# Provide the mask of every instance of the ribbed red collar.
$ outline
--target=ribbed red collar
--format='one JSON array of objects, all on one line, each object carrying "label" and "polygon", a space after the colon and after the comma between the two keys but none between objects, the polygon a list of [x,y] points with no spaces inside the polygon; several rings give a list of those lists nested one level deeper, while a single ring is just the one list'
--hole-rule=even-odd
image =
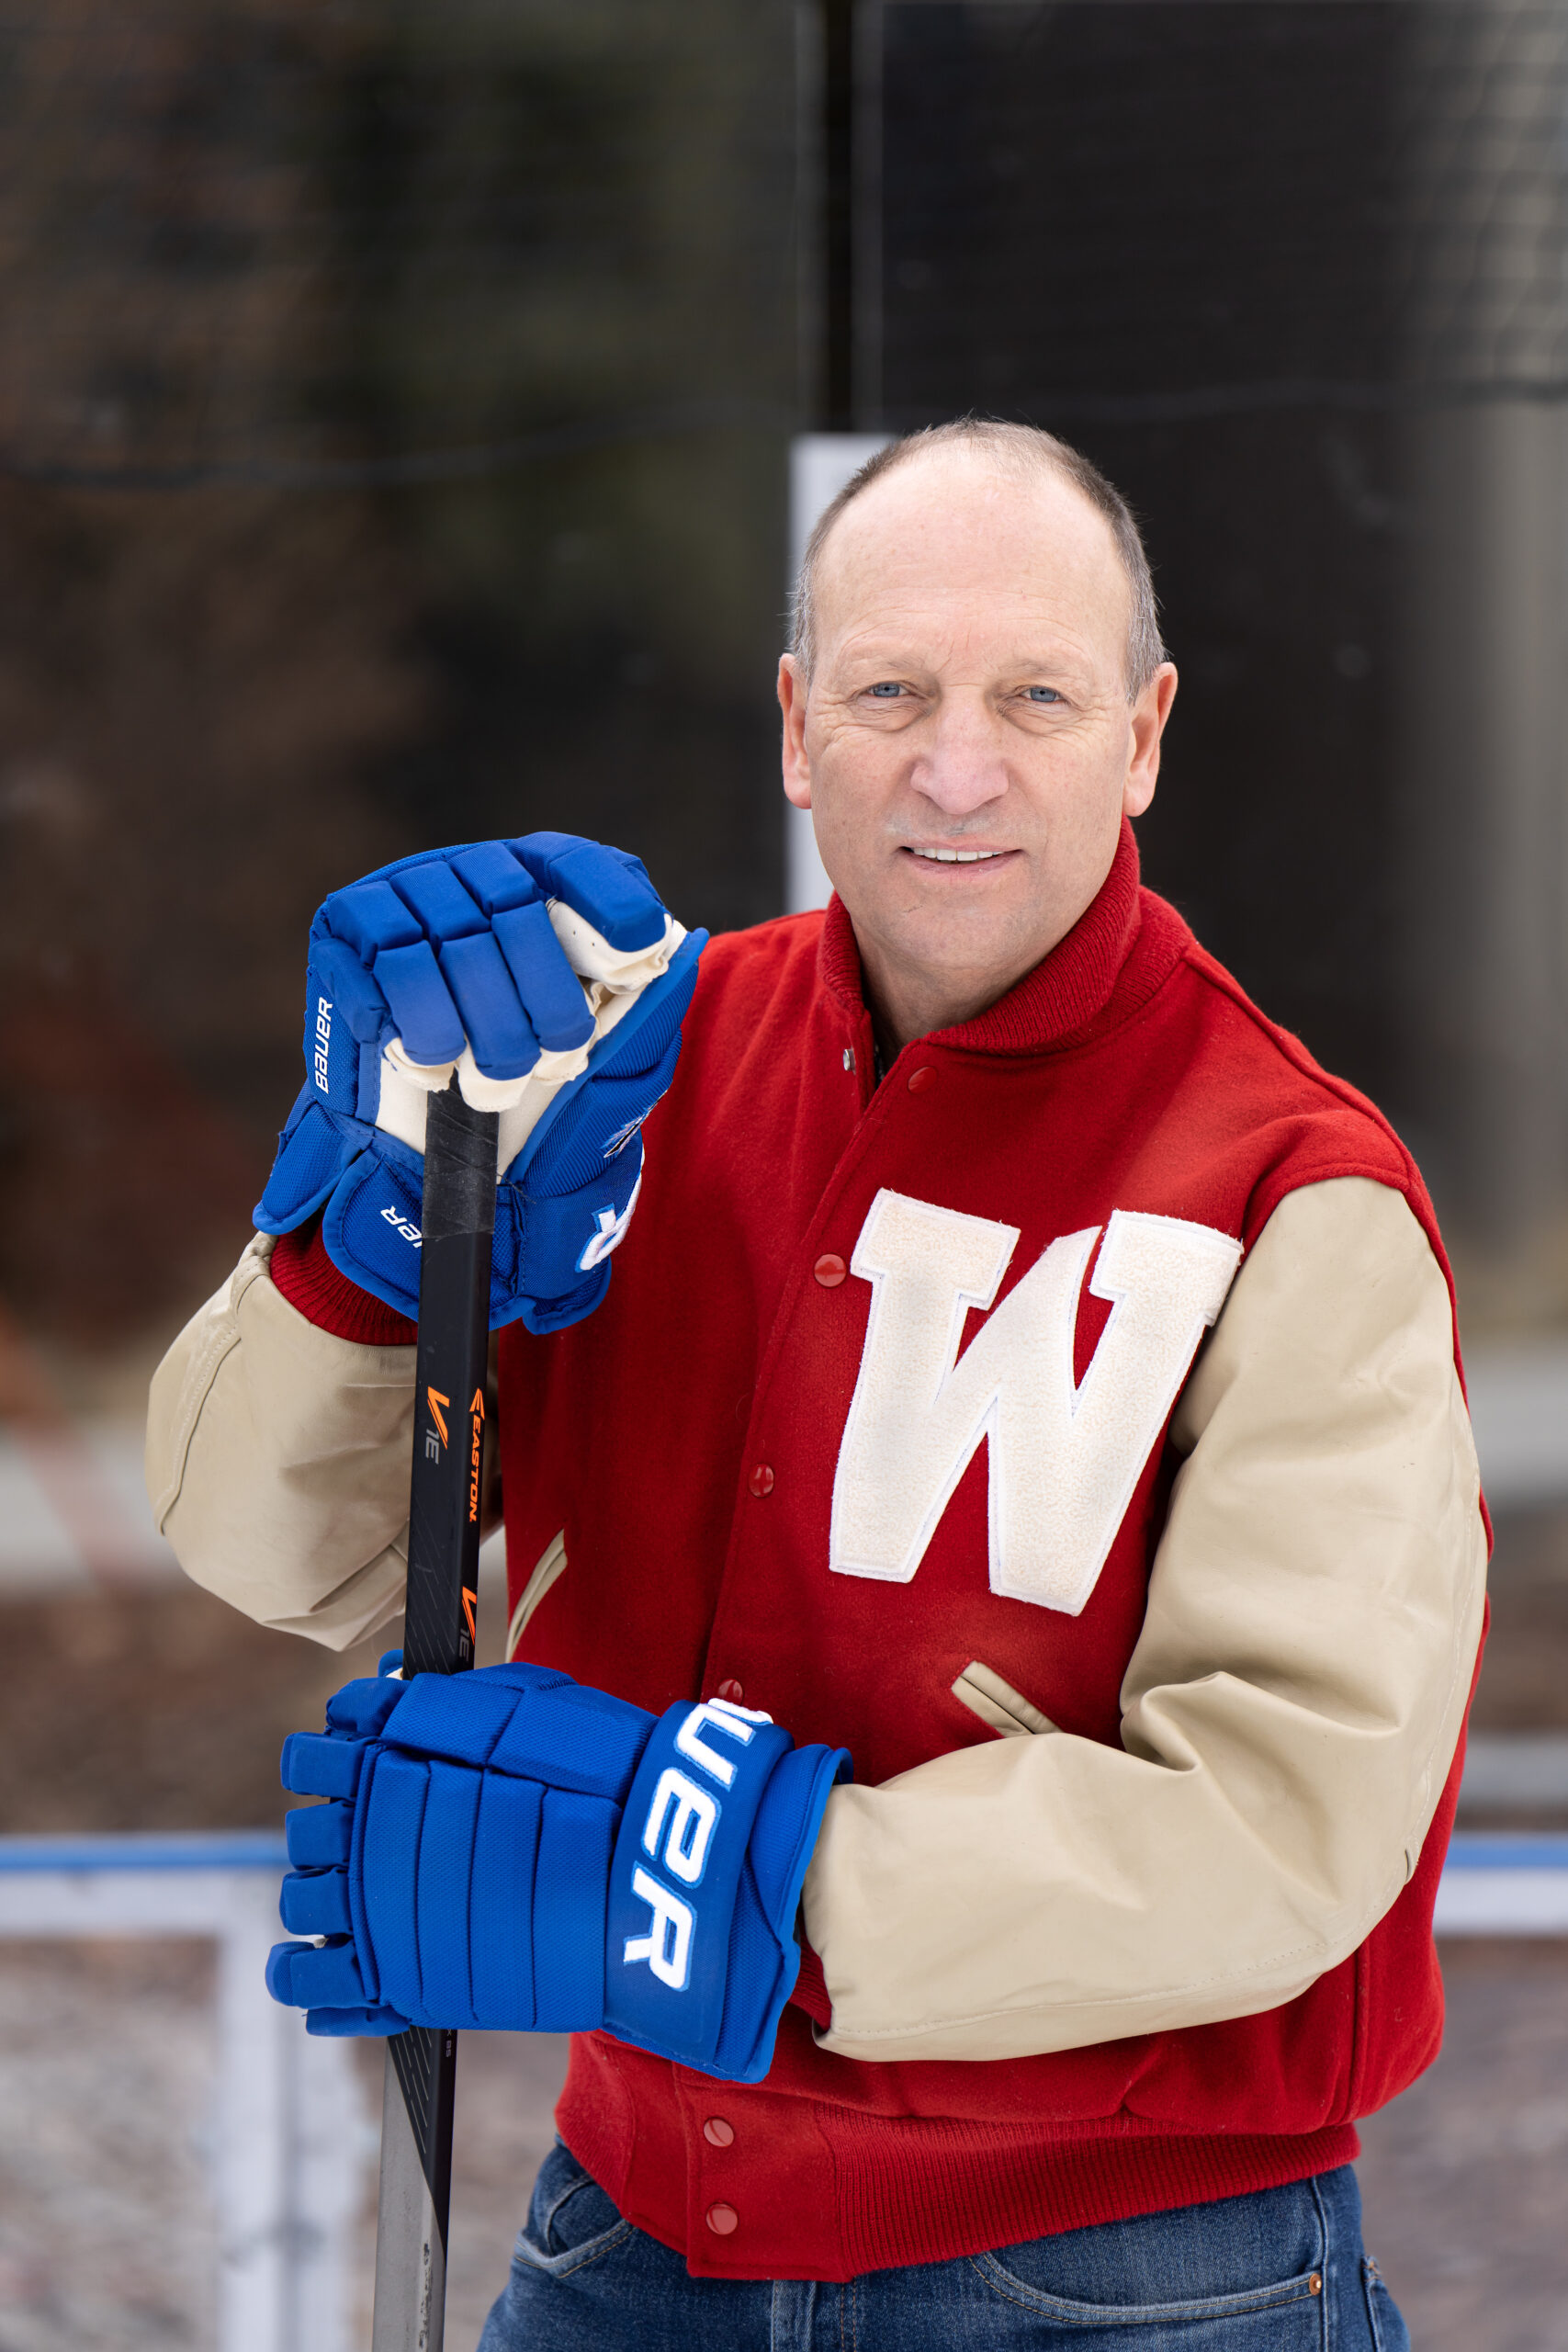
[{"label": "ribbed red collar", "polygon": [[[1137,848],[1131,823],[1123,818],[1120,840],[1109,872],[1097,896],[1071,931],[998,1001],[971,1021],[933,1034],[929,1041],[989,1052],[1028,1052],[1048,1047],[1084,1029],[1107,1006],[1139,938],[1143,914]],[[858,1023],[865,1012],[861,960],[850,916],[836,893],[829,902],[820,937],[818,967],[820,982]]]}]

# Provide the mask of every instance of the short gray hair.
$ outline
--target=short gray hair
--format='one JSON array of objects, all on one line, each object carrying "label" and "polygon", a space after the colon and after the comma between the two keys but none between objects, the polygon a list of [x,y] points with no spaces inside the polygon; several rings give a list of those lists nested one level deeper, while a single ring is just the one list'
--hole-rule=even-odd
[{"label": "short gray hair", "polygon": [[809,680],[817,658],[816,589],[821,551],[839,517],[861,493],[887,473],[932,449],[954,444],[985,454],[1021,475],[1045,468],[1070,482],[1108,523],[1131,591],[1131,610],[1125,663],[1129,701],[1135,701],[1166,657],[1151,572],[1137,523],[1124,498],[1087,457],[1040,427],[992,419],[967,417],[923,429],[891,442],[863,465],[825,509],[807,540],[793,600],[790,650]]}]

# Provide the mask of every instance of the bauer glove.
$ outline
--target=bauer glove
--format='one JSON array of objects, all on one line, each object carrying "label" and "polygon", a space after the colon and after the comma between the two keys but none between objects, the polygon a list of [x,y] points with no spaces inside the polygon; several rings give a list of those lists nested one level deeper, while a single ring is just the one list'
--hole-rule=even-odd
[{"label": "bauer glove", "polygon": [[275,1946],[266,1976],[276,1999],[307,2008],[310,2030],[330,2034],[396,2033],[405,2027],[605,2031],[707,2075],[752,2083],[764,2077],[801,1959],[793,1924],[829,1790],[851,1771],[845,1750],[800,1747],[768,1717],[718,1700],[677,1704],[660,1717],[536,1665],[515,1663],[448,1677],[428,1672],[405,1684],[384,1672],[380,1679],[350,1682],[328,1704],[326,1735],[295,1735],[283,1748],[284,1785],[330,1801],[287,1815],[290,1871],[279,1903],[285,1928],[324,1941]]},{"label": "bauer glove", "polygon": [[569,834],[541,833],[422,854],[390,865],[327,899],[311,923],[304,1038],[307,1081],[292,1110],[254,1222],[264,1233],[287,1233],[321,1211],[324,1246],[343,1273],[410,1317],[417,1315],[423,1136],[428,1096],[457,1078],[472,1106],[500,1113],[499,1177],[491,1296],[491,1328],[520,1317],[536,1333],[574,1323],[600,1303],[634,1206],[642,1167],[641,1123],[671,1080],[705,933],[688,934],[665,910],[637,858]]}]

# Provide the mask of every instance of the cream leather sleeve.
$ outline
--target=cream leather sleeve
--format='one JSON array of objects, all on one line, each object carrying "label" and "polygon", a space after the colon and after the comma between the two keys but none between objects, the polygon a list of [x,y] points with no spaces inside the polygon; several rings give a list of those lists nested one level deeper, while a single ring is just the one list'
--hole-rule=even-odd
[{"label": "cream leather sleeve", "polygon": [[412,1431],[414,1349],[360,1346],[315,1327],[281,1296],[266,1271],[272,1241],[257,1235],[228,1283],[186,1324],[154,1374],[150,1396],[145,1470],[154,1517],[188,1576],[264,1625],[304,1634],[339,1651],[374,1631],[401,1610],[405,1580],[409,1466]]},{"label": "cream leather sleeve", "polygon": [[1456,1748],[1481,1631],[1485,1565],[1476,1458],[1453,1363],[1450,1297],[1425,1235],[1398,1192],[1348,1178],[1296,1191],[1277,1207],[1243,1266],[1179,1403],[1171,1434],[1184,1459],[1153,1567],[1146,1618],[1123,1683],[1121,1748],[1055,1732],[1004,1737],[930,1761],[881,1786],[836,1790],[805,1887],[806,1927],[823,1964],[834,2016],[823,2046],[853,2058],[987,2060],[1041,2052],[1260,2011],[1285,2002],[1358,1948],[1409,1877]]}]

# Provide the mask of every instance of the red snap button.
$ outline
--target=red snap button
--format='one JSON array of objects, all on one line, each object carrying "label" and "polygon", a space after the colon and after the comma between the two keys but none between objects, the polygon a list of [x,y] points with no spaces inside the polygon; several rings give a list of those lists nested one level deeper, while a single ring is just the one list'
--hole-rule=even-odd
[{"label": "red snap button", "polygon": [[836,1287],[845,1281],[848,1270],[842,1258],[834,1253],[826,1253],[817,1261],[814,1269],[815,1278],[823,1287]]},{"label": "red snap button", "polygon": [[933,1066],[923,1065],[916,1068],[910,1074],[908,1080],[908,1090],[911,1092],[922,1092],[935,1082],[937,1073]]},{"label": "red snap button", "polygon": [[752,1466],[749,1479],[750,1491],[754,1497],[762,1498],[771,1493],[774,1485],[774,1474],[772,1468],[763,1463]]},{"label": "red snap button", "polygon": [[735,2208],[727,2202],[719,2201],[707,2208],[705,2218],[708,2228],[716,2234],[726,2236],[737,2230],[739,2217]]},{"label": "red snap button", "polygon": [[744,1688],[740,1681],[733,1678],[728,1678],[718,1684],[716,1696],[733,1704],[739,1704],[744,1699]]},{"label": "red snap button", "polygon": [[[704,2136],[708,2143],[716,2147],[724,2148],[731,2145],[735,2138],[734,2128],[725,2118],[715,2116],[707,2119],[703,2125]],[[729,2226],[734,2227],[733,2218]],[[733,2211],[726,2206],[725,2211]]]}]

